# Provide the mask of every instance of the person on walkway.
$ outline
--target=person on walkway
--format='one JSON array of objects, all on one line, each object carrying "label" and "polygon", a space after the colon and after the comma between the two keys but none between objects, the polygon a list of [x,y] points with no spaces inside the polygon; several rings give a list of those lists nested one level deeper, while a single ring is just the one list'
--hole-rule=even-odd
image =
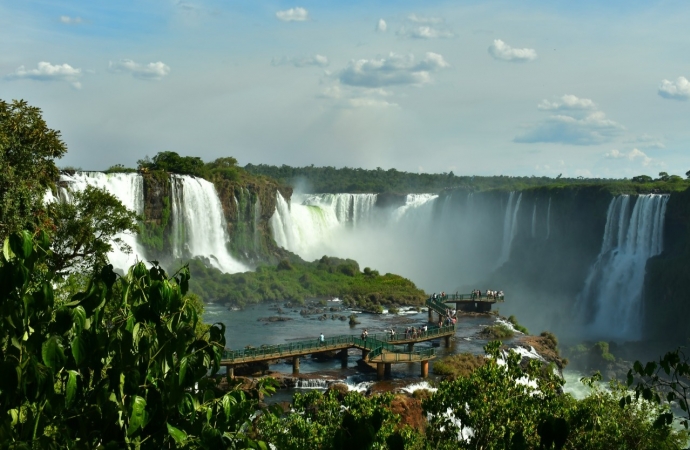
[{"label": "person on walkway", "polygon": [[321,333],[319,338],[319,342],[321,346],[325,345],[325,338],[323,333]]}]

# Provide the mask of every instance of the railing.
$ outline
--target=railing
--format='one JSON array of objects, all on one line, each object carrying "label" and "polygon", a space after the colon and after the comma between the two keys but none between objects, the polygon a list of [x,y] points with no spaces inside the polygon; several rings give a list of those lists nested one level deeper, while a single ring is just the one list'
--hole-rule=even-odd
[{"label": "railing", "polygon": [[367,356],[367,359],[370,361],[378,356],[382,355],[383,353],[383,347],[378,347],[372,350],[371,350]]},{"label": "railing", "polygon": [[384,353],[382,348],[376,348],[369,353],[367,357],[367,361],[371,361],[380,356],[384,363],[385,362],[415,361],[429,359],[435,357],[435,350],[432,348],[410,352],[386,352]]},{"label": "railing", "polygon": [[[437,296],[437,302],[441,303],[445,302],[460,301],[490,301],[503,302],[506,296],[488,296],[486,295],[478,296],[474,294],[449,294],[451,295]],[[427,301],[434,299],[431,297]]]},{"label": "railing", "polygon": [[437,312],[437,313],[445,315],[447,311],[448,307],[448,306],[443,303],[442,302],[431,297],[429,298],[428,298],[426,302],[427,306]]},{"label": "railing", "polygon": [[322,344],[317,337],[313,340],[277,345],[264,345],[260,347],[237,350],[224,350],[223,359],[232,361],[240,359],[244,360],[278,358],[298,354],[303,354],[318,351],[351,347],[359,347],[370,351],[369,355],[376,350],[394,353],[410,353],[389,342],[427,340],[434,337],[455,332],[455,325],[448,326],[429,328],[426,332],[418,333],[414,338],[403,333],[394,335],[388,334],[380,334],[370,335],[365,339],[349,335],[336,336],[325,339]]}]

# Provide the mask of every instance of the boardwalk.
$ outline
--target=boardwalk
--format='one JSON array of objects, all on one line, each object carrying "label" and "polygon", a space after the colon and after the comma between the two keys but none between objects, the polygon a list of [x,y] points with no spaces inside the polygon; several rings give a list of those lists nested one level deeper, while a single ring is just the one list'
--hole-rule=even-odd
[{"label": "boardwalk", "polygon": [[455,333],[455,325],[440,327],[433,327],[414,336],[382,334],[371,335],[364,339],[360,337],[349,335],[336,336],[325,339],[323,343],[316,339],[279,345],[264,346],[239,350],[226,350],[220,365],[227,367],[228,377],[234,377],[234,365],[251,362],[267,362],[287,358],[292,358],[293,366],[293,373],[299,373],[299,356],[328,352],[339,352],[346,363],[348,349],[355,348],[362,350],[362,360],[376,365],[379,378],[390,372],[390,365],[394,363],[413,363],[418,362],[422,364],[422,376],[426,377],[428,373],[428,360],[435,358],[435,352],[433,348],[414,351],[414,343],[444,338],[449,346],[450,339]]},{"label": "boardwalk", "polygon": [[453,294],[435,298],[429,297],[426,302],[429,309],[429,320],[432,321],[432,310],[436,312],[441,316],[445,316],[449,307],[446,303],[455,303],[455,310],[479,312],[489,312],[493,304],[504,301],[504,297],[490,296],[476,296],[472,294]]}]

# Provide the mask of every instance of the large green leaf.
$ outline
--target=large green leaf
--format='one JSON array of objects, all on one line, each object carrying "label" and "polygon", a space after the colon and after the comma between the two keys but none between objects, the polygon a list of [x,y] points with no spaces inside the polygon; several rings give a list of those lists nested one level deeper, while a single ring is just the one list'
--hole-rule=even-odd
[{"label": "large green leaf", "polygon": [[127,431],[127,435],[130,436],[138,430],[144,425],[146,416],[146,400],[139,396],[134,396],[131,400],[129,423]]},{"label": "large green leaf", "polygon": [[184,381],[187,369],[189,364],[189,360],[187,356],[185,356],[180,360],[179,381],[179,385],[184,385]]},{"label": "large green leaf", "polygon": [[78,374],[76,371],[70,370],[68,373],[68,379],[66,389],[66,394],[65,403],[68,408],[72,405],[77,392],[77,380]]},{"label": "large green leaf", "polygon": [[28,258],[30,256],[33,249],[33,243],[31,234],[28,231],[24,230],[19,233],[14,234],[9,237],[9,242],[10,247],[14,254],[24,259]]},{"label": "large green leaf", "polygon": [[86,343],[84,337],[80,335],[74,337],[71,343],[71,349],[75,362],[77,366],[81,366],[84,361],[86,357],[87,350],[86,349]]},{"label": "large green leaf", "polygon": [[170,435],[175,441],[179,445],[183,445],[186,441],[188,437],[186,432],[177,428],[173,426],[169,423],[167,423],[167,428]]},{"label": "large green leaf", "polygon": [[65,361],[65,357],[63,349],[57,336],[52,336],[42,344],[42,356],[44,364],[56,371],[62,368]]}]

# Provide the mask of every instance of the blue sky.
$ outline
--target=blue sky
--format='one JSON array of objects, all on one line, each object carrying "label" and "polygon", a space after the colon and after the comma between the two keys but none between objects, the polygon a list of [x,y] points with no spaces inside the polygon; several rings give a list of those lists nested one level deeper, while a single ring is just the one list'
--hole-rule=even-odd
[{"label": "blue sky", "polygon": [[0,99],[22,98],[43,109],[50,126],[61,130],[70,152],[59,164],[102,170],[115,163],[133,166],[140,157],[167,150],[208,159],[233,155],[242,163],[379,167],[411,171],[483,174],[620,177],[666,172],[684,175],[690,167],[690,30],[690,5],[685,2],[411,2],[288,2],[176,0],[108,1],[0,1]]}]

